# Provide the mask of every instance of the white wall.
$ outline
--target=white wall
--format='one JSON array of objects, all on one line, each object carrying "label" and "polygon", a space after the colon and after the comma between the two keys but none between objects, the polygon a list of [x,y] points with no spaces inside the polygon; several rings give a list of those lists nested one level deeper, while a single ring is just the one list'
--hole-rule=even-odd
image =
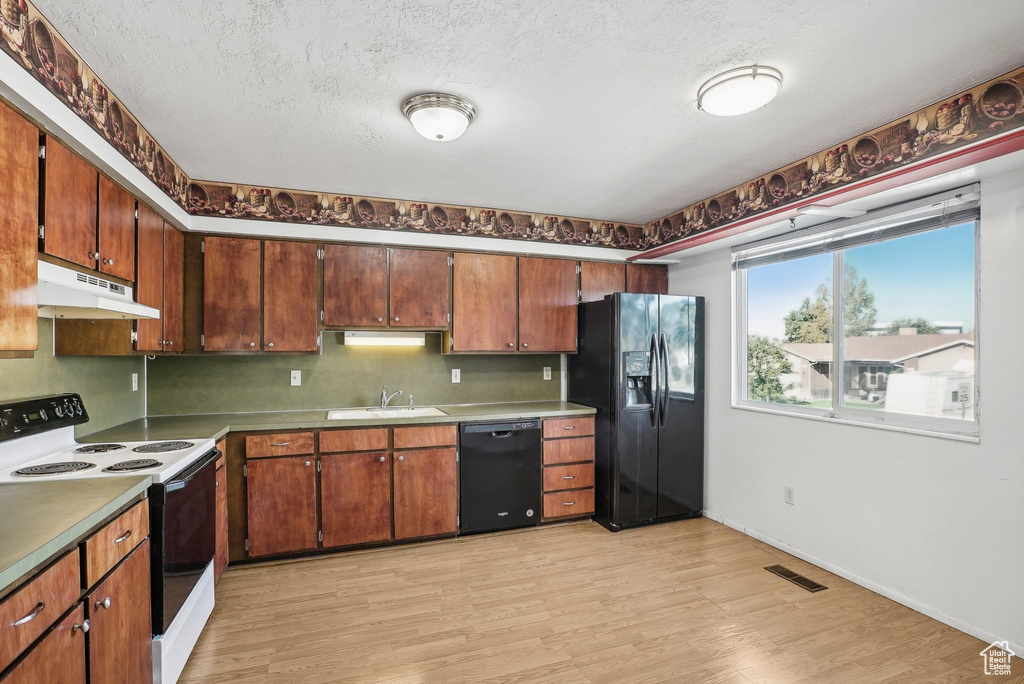
[{"label": "white wall", "polygon": [[[1024,265],[1024,171],[983,180],[980,318],[982,441],[976,444],[732,408],[731,277],[728,247],[670,266],[669,292],[707,297],[707,427],[706,510],[710,516],[988,641],[1008,638],[1024,654],[1024,464]],[[782,494],[786,485],[795,487],[795,506],[785,505]]]}]

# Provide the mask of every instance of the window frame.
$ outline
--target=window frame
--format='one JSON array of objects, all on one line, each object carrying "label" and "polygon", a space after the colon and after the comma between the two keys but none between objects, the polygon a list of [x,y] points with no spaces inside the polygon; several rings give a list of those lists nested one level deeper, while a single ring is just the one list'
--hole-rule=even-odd
[{"label": "window frame", "polygon": [[[981,342],[980,319],[981,272],[980,264],[982,216],[973,219],[974,229],[974,343],[973,420],[918,415],[859,408],[843,405],[848,379],[844,359],[845,344],[844,323],[845,250],[856,246],[833,250],[832,289],[833,353],[830,376],[831,392],[831,408],[817,408],[806,406],[771,403],[749,399],[748,337],[748,296],[747,267],[732,269],[733,336],[733,359],[732,408],[745,409],[947,438],[975,442],[980,441],[982,415],[981,398]],[[943,194],[941,199],[924,198],[904,204],[919,207],[958,198],[966,192],[977,192],[977,186]],[[832,222],[854,226],[876,220],[870,213],[856,219]],[[879,229],[883,236],[869,244],[897,239],[901,236],[884,237],[885,215],[879,221],[883,224]],[[891,209],[880,213],[887,214],[889,223],[896,223],[896,214]],[[784,242],[787,235],[761,242]],[[923,234],[944,228],[937,227],[919,232]],[[749,246],[739,246],[733,252],[741,252]],[[943,227],[963,225],[958,222]],[[824,226],[817,226],[813,230],[818,231]],[[869,376],[871,367],[876,364],[868,364]]]}]

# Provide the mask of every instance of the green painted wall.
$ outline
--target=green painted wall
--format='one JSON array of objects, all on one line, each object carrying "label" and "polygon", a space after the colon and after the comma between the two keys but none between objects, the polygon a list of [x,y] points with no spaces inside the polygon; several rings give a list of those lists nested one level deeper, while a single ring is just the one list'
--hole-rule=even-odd
[{"label": "green painted wall", "polygon": [[[54,357],[52,352],[53,320],[39,318],[39,350],[30,359],[0,359],[0,401],[6,401],[71,392],[81,393],[91,420],[75,429],[79,436],[143,417],[145,413],[145,360],[141,357],[106,358],[102,357]],[[131,376],[132,372],[139,373],[139,391],[131,392]]]},{"label": "green painted wall", "polygon": [[[324,333],[322,355],[241,355],[160,357],[148,363],[149,415],[312,409],[379,405],[382,384],[387,384],[389,391],[404,390],[391,404],[405,406],[411,393],[417,405],[455,404],[503,401],[556,400],[560,398],[560,356],[538,355],[442,356],[440,334],[428,334],[426,347],[345,347],[340,333]],[[289,387],[290,370],[302,370],[302,387]],[[461,369],[461,384],[451,384],[452,368]],[[543,381],[544,366],[552,367],[552,381]]]}]

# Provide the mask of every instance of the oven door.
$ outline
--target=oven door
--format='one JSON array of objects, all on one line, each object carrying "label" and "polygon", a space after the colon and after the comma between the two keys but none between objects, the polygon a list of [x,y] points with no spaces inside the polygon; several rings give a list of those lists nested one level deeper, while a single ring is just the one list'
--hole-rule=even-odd
[{"label": "oven door", "polygon": [[215,555],[215,512],[216,504],[215,481],[215,462],[221,452],[213,450],[167,481],[153,485],[150,490],[152,594],[153,631],[155,635],[164,634],[198,582],[203,572]]}]

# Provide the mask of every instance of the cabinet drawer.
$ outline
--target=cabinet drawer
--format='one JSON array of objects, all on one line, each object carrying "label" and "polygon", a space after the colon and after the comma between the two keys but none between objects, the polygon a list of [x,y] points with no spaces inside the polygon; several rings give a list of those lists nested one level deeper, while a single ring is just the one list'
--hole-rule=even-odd
[{"label": "cabinet drawer", "polygon": [[543,444],[544,464],[549,465],[589,461],[593,461],[595,453],[594,437],[585,437],[576,439],[554,440],[545,440]]},{"label": "cabinet drawer", "polygon": [[544,468],[543,479],[544,492],[549,492],[570,489],[593,487],[595,474],[592,462],[574,465],[560,466],[552,466]]},{"label": "cabinet drawer", "polygon": [[422,426],[398,428],[394,428],[394,449],[421,448],[455,446],[457,441],[457,425],[428,425]]},{"label": "cabinet drawer", "polygon": [[319,436],[319,452],[326,453],[388,450],[388,431],[386,427],[378,429],[356,429],[320,431]]},{"label": "cabinet drawer", "polygon": [[572,516],[592,514],[594,510],[594,488],[544,494],[544,518],[548,519]]},{"label": "cabinet drawer", "polygon": [[249,435],[245,437],[246,453],[247,459],[294,455],[308,455],[314,453],[314,440],[312,432],[298,432],[294,433],[264,434]]},{"label": "cabinet drawer", "polygon": [[76,602],[81,591],[79,568],[79,552],[77,548],[67,554],[20,589],[0,603],[0,672],[4,669],[38,637],[52,625],[60,615]]},{"label": "cabinet drawer", "polygon": [[90,537],[84,542],[86,587],[91,587],[149,535],[148,499],[137,504]]},{"label": "cabinet drawer", "polygon": [[594,426],[595,422],[593,416],[562,419],[548,419],[543,421],[543,435],[544,439],[552,439],[557,438],[590,436],[594,435]]}]

